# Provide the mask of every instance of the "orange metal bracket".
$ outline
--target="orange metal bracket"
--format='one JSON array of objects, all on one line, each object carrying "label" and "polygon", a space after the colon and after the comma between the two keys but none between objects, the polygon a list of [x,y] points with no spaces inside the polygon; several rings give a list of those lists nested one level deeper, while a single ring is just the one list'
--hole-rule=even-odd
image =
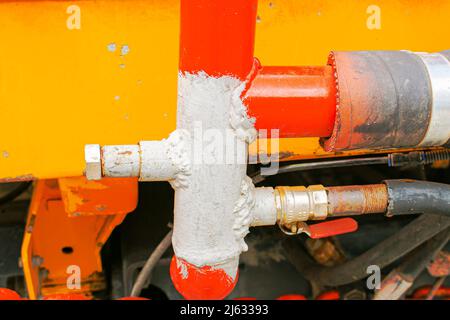
[{"label": "orange metal bracket", "polygon": [[[115,227],[122,222],[128,212],[132,211],[137,206],[137,179],[104,179],[100,181],[91,182],[81,177],[48,180],[40,180],[36,182],[30,207],[22,247],[22,262],[28,293],[30,299],[37,299],[43,296],[68,292],[85,294],[89,296],[95,291],[103,289],[105,285],[102,272],[102,265],[100,257],[101,249]],[[80,271],[80,287],[73,289],[67,287],[67,279],[72,274],[69,267],[76,268]]]}]

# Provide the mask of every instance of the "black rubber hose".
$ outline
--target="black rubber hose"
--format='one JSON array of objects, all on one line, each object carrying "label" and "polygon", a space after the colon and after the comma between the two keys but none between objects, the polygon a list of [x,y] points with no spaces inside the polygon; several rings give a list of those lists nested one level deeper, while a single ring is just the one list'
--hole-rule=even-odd
[{"label": "black rubber hose", "polygon": [[388,216],[392,216],[409,214],[432,213],[450,216],[450,185],[446,184],[426,181],[406,180],[385,180],[384,183],[386,184],[388,192],[388,201],[389,203],[387,213]]},{"label": "black rubber hose", "polygon": [[283,241],[283,246],[287,254],[289,260],[299,272],[308,280],[316,285],[324,287],[327,286],[333,287],[348,284],[363,279],[368,276],[367,271],[367,267],[371,265],[376,265],[383,268],[410,252],[429,239],[450,226],[450,218],[445,216],[432,214],[423,214],[411,222],[398,232],[367,251],[359,256],[344,263],[333,267],[327,267],[320,265],[312,260],[296,237],[289,237]]}]

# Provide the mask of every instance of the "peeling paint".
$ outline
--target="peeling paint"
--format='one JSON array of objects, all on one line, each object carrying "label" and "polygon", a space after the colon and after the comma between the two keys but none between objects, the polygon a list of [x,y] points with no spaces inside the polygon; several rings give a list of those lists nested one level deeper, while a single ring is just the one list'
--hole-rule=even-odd
[{"label": "peeling paint", "polygon": [[130,51],[130,49],[128,45],[126,44],[125,44],[121,46],[121,56],[123,56],[127,55]]},{"label": "peeling paint", "polygon": [[111,43],[107,45],[107,50],[110,52],[114,52],[116,51],[116,47],[117,47],[115,43]]},{"label": "peeling paint", "polygon": [[[230,277],[235,278],[239,255],[245,247],[242,237],[246,232],[239,227],[234,231],[236,217],[233,213],[235,206],[240,198],[242,181],[246,176],[246,164],[238,162],[223,164],[212,164],[198,163],[194,160],[188,180],[188,187],[176,190],[175,198],[173,246],[176,256],[198,267],[209,266],[224,270]],[[203,130],[214,130],[220,132],[234,133],[234,140],[237,145],[235,150],[240,153],[235,155],[235,159],[247,159],[247,141],[251,141],[253,130],[252,124],[245,112],[246,108],[238,98],[246,86],[239,79],[229,76],[217,77],[211,77],[202,72],[197,74],[179,73],[177,120],[177,130],[185,130],[195,139],[196,122],[201,123]],[[191,156],[195,155],[194,144],[198,143],[203,144],[203,157],[207,149],[207,156],[216,152],[217,147],[202,140],[193,142]]]},{"label": "peeling paint", "polygon": [[30,181],[35,180],[35,177],[31,174],[24,174],[26,175],[22,175],[14,177],[10,177],[0,178],[0,183],[18,182],[23,181]]}]

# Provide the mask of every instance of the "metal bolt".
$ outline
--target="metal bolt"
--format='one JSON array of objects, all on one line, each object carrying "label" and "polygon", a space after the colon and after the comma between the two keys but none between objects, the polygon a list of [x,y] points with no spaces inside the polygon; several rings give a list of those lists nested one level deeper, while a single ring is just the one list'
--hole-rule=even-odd
[{"label": "metal bolt", "polygon": [[44,261],[44,259],[42,257],[38,256],[32,256],[32,260],[31,258],[32,265],[36,267],[41,266]]},{"label": "metal bolt", "polygon": [[101,150],[100,145],[96,144],[86,144],[85,147],[85,160],[86,164],[85,175],[88,180],[100,180],[102,176],[101,159]]}]

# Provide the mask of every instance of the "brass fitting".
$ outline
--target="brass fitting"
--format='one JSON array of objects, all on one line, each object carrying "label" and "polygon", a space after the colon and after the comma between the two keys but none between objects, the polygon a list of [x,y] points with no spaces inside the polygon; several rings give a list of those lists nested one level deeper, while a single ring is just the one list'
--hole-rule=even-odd
[{"label": "brass fitting", "polygon": [[277,212],[277,220],[279,225],[288,226],[294,223],[310,220],[322,220],[326,218],[328,213],[328,197],[325,187],[321,185],[314,185],[307,187],[302,186],[288,187],[276,187],[275,192],[275,200]]}]

